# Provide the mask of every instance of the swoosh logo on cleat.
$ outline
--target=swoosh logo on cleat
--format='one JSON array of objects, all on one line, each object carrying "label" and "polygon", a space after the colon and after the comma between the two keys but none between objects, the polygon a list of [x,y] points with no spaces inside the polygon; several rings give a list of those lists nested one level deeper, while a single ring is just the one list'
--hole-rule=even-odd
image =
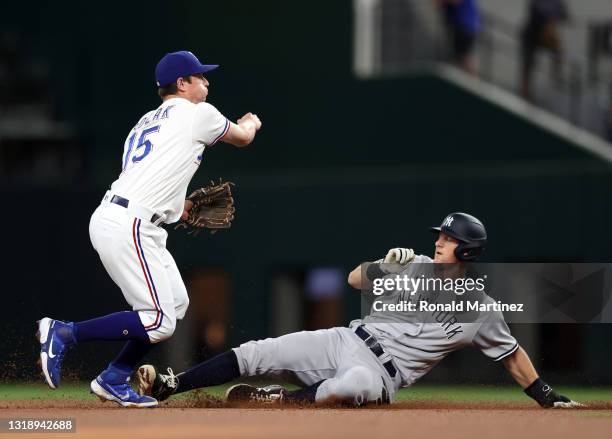
[{"label": "swoosh logo on cleat", "polygon": [[54,334],[53,334],[50,341],[48,356],[52,359],[53,358],[56,356],[52,351],[53,344],[53,340]]}]

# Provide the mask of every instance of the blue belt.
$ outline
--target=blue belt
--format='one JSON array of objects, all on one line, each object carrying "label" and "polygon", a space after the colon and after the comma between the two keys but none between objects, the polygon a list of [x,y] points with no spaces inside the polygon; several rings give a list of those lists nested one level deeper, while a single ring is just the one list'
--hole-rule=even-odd
[{"label": "blue belt", "polygon": [[[385,353],[382,347],[375,338],[369,332],[364,329],[362,324],[362,326],[358,326],[355,330],[356,335],[364,341],[366,345],[372,352],[377,357],[379,357]],[[392,378],[396,377],[397,371],[393,364],[391,360],[389,360],[382,364]]]},{"label": "blue belt", "polygon": [[[115,195],[110,199],[110,203],[112,203],[120,206],[126,208],[128,208],[129,204],[129,200],[117,195]],[[149,222],[154,223],[161,218],[161,216],[155,213],[151,218]]]}]

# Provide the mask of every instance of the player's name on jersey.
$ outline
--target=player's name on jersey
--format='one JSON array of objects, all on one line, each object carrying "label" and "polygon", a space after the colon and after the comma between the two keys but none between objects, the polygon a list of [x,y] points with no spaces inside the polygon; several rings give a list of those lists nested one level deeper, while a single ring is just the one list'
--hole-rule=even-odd
[{"label": "player's name on jersey", "polygon": [[151,117],[152,112],[148,113],[142,117],[139,121],[133,128],[133,130],[139,129],[153,122],[157,121],[161,119],[167,119],[170,114],[170,110],[176,105],[170,105],[166,106],[160,106]]},{"label": "player's name on jersey", "polygon": [[378,300],[373,302],[373,310],[377,312],[468,312],[472,311],[487,312],[523,312],[524,303],[503,303],[500,301],[484,303],[479,301],[452,301],[448,303],[433,303],[423,300],[416,303],[408,301],[401,301],[397,303],[388,303]]}]

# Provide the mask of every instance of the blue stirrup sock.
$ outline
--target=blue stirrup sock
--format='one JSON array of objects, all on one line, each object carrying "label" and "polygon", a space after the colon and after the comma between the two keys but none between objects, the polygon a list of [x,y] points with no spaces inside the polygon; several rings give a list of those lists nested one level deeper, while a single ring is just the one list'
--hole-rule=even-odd
[{"label": "blue stirrup sock", "polygon": [[86,341],[99,340],[130,340],[139,341],[146,344],[150,343],[149,337],[140,319],[138,312],[134,311],[123,311],[92,319],[80,322],[73,322],[71,334],[65,334],[62,340],[65,343],[78,343]]},{"label": "blue stirrup sock", "polygon": [[126,343],[121,351],[115,359],[110,363],[109,367],[112,366],[122,370],[129,370],[130,372],[134,370],[142,360],[145,355],[151,351],[158,344],[146,343],[135,340],[131,340]]}]

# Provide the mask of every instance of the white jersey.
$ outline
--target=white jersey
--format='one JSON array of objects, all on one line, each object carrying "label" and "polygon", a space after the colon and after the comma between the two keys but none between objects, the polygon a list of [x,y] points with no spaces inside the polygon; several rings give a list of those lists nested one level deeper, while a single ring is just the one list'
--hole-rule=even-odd
[{"label": "white jersey", "polygon": [[122,171],[119,177],[111,186],[111,192],[129,200],[133,203],[166,216],[165,223],[172,223],[178,221],[182,213],[189,183],[201,163],[205,147],[213,145],[227,133],[230,123],[213,105],[204,102],[196,104],[182,98],[173,98],[165,101],[156,109],[145,114],[129,133],[125,142],[122,160]]}]

